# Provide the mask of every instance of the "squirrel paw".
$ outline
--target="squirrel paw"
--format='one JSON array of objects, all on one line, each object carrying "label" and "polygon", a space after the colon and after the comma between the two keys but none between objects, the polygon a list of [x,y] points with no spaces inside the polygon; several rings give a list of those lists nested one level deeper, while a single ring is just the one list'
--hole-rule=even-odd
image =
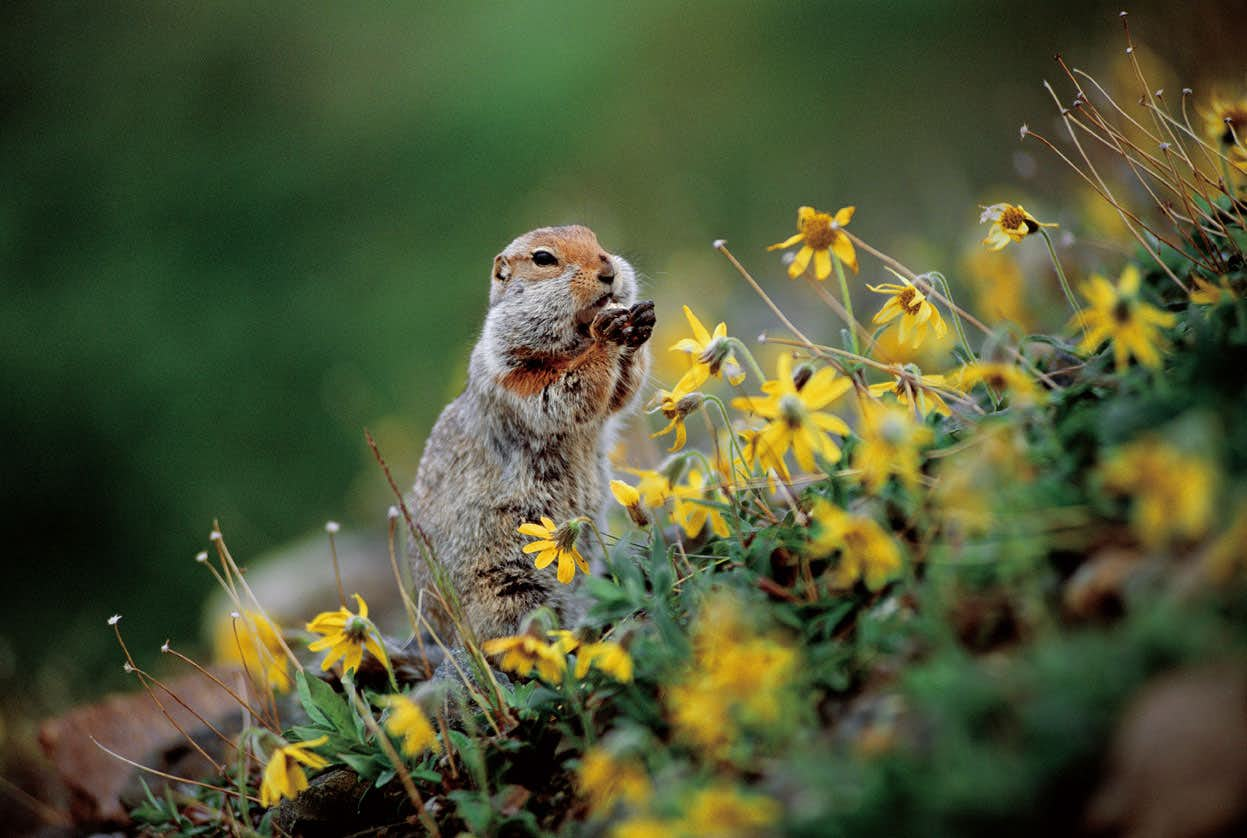
[{"label": "squirrel paw", "polygon": [[651,337],[655,322],[654,305],[653,301],[643,301],[634,305],[630,308],[616,307],[604,309],[597,314],[590,328],[590,334],[595,340],[634,348],[641,346]]}]

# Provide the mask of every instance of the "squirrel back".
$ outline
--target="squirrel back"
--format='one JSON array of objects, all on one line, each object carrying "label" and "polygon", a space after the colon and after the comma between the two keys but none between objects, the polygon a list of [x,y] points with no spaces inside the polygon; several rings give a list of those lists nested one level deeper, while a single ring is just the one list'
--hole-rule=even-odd
[{"label": "squirrel back", "polygon": [[[630,406],[648,370],[648,342],[654,325],[653,302],[636,303],[636,277],[627,261],[602,249],[593,231],[581,226],[538,228],[517,238],[494,259],[488,311],[482,333],[472,352],[465,391],[445,408],[428,437],[410,498],[410,507],[456,590],[468,624],[480,640],[516,633],[522,616],[542,605],[550,606],[567,626],[580,615],[574,584],[559,584],[552,567],[540,571],[521,549],[527,539],[516,532],[520,524],[548,517],[561,522],[580,516],[602,519],[610,480],[606,455],[614,437],[613,418]],[[427,591],[421,607],[445,639],[451,628]],[[413,551],[411,558],[418,590],[432,585],[424,560]]]}]

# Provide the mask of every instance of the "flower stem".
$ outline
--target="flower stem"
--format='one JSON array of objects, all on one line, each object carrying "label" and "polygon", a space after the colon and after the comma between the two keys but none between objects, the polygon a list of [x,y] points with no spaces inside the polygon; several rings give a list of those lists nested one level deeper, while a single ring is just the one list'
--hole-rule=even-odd
[{"label": "flower stem", "polygon": [[853,311],[851,296],[841,261],[833,252],[832,259],[835,271],[840,285],[843,302],[848,315],[848,324],[850,335],[852,350],[855,354],[860,354],[860,350],[857,333],[855,326],[856,322]]},{"label": "flower stem", "polygon": [[[960,343],[972,359],[978,357],[970,345],[959,313],[957,305],[949,305],[949,311],[952,316]],[[932,271],[927,275],[938,279],[945,295],[951,303],[953,299],[949,283],[942,273]]]},{"label": "flower stem", "polygon": [[1059,260],[1050,236],[1047,230],[1041,227],[1039,231],[1044,239],[1062,289],[1085,335],[1086,327],[1082,317],[1082,311],[1073,294]]},{"label": "flower stem", "polygon": [[738,352],[745,362],[750,372],[758,378],[760,382],[766,381],[767,377],[748,348],[736,337],[728,336],[726,340],[736,354]]}]

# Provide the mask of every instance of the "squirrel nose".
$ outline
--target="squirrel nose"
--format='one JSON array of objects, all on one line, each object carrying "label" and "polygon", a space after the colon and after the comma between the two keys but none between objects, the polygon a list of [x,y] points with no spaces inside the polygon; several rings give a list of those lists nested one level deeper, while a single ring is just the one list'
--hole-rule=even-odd
[{"label": "squirrel nose", "polygon": [[609,261],[604,259],[604,264],[598,273],[598,277],[601,282],[608,284],[612,283],[616,276],[615,270],[613,266]]}]

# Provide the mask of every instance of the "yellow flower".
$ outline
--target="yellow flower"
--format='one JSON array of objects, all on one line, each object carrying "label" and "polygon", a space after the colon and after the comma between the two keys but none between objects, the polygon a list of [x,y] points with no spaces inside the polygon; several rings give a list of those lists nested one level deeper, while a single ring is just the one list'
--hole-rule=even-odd
[{"label": "yellow flower", "polygon": [[672,520],[685,531],[689,538],[698,537],[708,520],[713,534],[721,538],[727,537],[730,533],[730,529],[720,509],[709,505],[703,501],[725,503],[726,499],[718,489],[707,487],[705,477],[697,470],[691,470],[684,483],[673,488],[673,493],[676,500],[672,512]]},{"label": "yellow flower", "polygon": [[673,497],[670,479],[663,473],[653,470],[625,468],[623,470],[640,478],[636,488],[642,503],[648,508],[654,509],[663,506],[667,500]]},{"label": "yellow flower", "polygon": [[783,353],[777,362],[777,377],[761,386],[765,395],[732,399],[733,407],[756,414],[771,421],[761,430],[748,436],[747,456],[753,461],[759,462],[764,470],[773,469],[785,479],[790,476],[782,457],[791,448],[801,468],[811,472],[817,468],[815,454],[820,455],[830,463],[840,460],[840,447],[829,437],[831,432],[845,437],[851,432],[844,420],[821,410],[852,387],[848,378],[838,377],[835,369],[828,365],[809,375],[803,373],[794,380],[791,355]]},{"label": "yellow flower", "polygon": [[404,754],[410,757],[416,756],[427,750],[438,752],[440,748],[435,732],[429,720],[419,705],[406,695],[397,694],[383,697],[379,701],[390,709],[384,723],[385,729],[393,736],[402,738],[401,746]]},{"label": "yellow flower", "polygon": [[683,831],[681,823],[677,821],[656,818],[648,816],[639,816],[622,821],[614,826],[610,833],[611,838],[673,838],[673,836],[684,836],[688,833]]},{"label": "yellow flower", "polygon": [[831,252],[855,273],[859,270],[854,245],[842,228],[848,225],[855,211],[853,206],[841,208],[833,216],[803,205],[798,211],[797,229],[798,233],[782,242],[770,246],[767,250],[785,249],[799,244],[803,245],[794,258],[788,269],[789,277],[795,279],[805,271],[813,258],[816,279],[823,280],[830,276],[832,269]]},{"label": "yellow flower", "polygon": [[674,392],[686,395],[696,390],[711,376],[726,376],[732,385],[739,384],[745,377],[745,372],[739,365],[732,350],[725,322],[718,322],[712,335],[686,304],[683,310],[694,337],[682,339],[670,347],[670,351],[684,352],[690,355],[692,365],[676,385]]},{"label": "yellow flower", "polygon": [[633,662],[627,651],[619,644],[607,641],[584,644],[579,651],[575,673],[578,679],[583,679],[592,665],[622,684],[632,681],[633,669]]},{"label": "yellow flower", "polygon": [[309,741],[281,746],[273,752],[266,766],[260,792],[261,806],[270,807],[278,804],[283,797],[294,799],[300,792],[308,787],[308,779],[300,764],[316,769],[327,767],[329,763],[327,759],[314,753],[309,753],[306,749],[321,746],[329,740],[326,735]]},{"label": "yellow flower", "polygon": [[1190,292],[1189,298],[1192,303],[1203,305],[1214,305],[1224,301],[1232,301],[1237,299],[1237,295],[1231,285],[1227,276],[1221,275],[1216,285],[1198,276],[1192,277],[1197,289]]},{"label": "yellow flower", "polygon": [[252,675],[261,673],[271,688],[279,692],[288,691],[292,684],[288,669],[288,659],[280,642],[280,630],[263,614],[247,610],[241,617],[232,616],[217,622],[214,639],[215,657],[220,663],[241,664]]},{"label": "yellow flower", "polygon": [[[932,412],[945,416],[952,415],[937,388],[949,391],[953,390],[943,375],[914,373],[906,371],[905,375],[895,375],[892,381],[869,385],[868,389],[871,395],[877,398],[886,393],[892,393],[901,405],[911,405],[910,391],[913,391],[920,412],[924,416]],[[916,378],[926,386],[918,386],[912,382]]]},{"label": "yellow flower", "polygon": [[555,645],[548,644],[528,633],[516,636],[492,639],[485,642],[481,648],[488,655],[501,655],[500,668],[526,678],[535,669],[540,678],[549,683],[556,684],[562,681],[566,666],[566,655]]},{"label": "yellow flower", "polygon": [[973,362],[964,366],[958,374],[958,383],[961,390],[969,391],[980,382],[998,393],[1008,393],[1012,405],[1021,407],[1033,405],[1044,402],[1046,394],[1029,375],[1016,365],[996,362]]},{"label": "yellow flower", "polygon": [[981,242],[993,250],[1000,250],[1012,242],[1021,242],[1026,236],[1036,233],[1043,227],[1057,227],[1057,223],[1041,223],[1020,205],[1013,205],[1006,203],[999,203],[984,207],[980,219],[980,223],[991,223],[988,236]]},{"label": "yellow flower", "polygon": [[635,760],[617,758],[601,746],[591,748],[584,754],[577,775],[577,783],[580,793],[588,800],[590,810],[595,813],[608,814],[617,802],[622,801],[638,807],[651,797],[652,789],[649,778],[641,764]]},{"label": "yellow flower", "polygon": [[1247,161],[1247,150],[1243,149],[1247,141],[1247,98],[1241,98],[1236,101],[1214,97],[1209,106],[1201,111],[1205,138],[1218,147],[1220,152],[1237,163]]},{"label": "yellow flower", "polygon": [[874,293],[890,295],[890,298],[873,318],[872,322],[877,325],[885,324],[900,316],[898,340],[903,345],[908,338],[912,347],[919,347],[931,332],[938,340],[947,334],[947,326],[937,308],[927,300],[924,294],[907,279],[898,275],[903,284],[885,283],[878,286],[866,285]]},{"label": "yellow flower", "polygon": [[653,410],[661,412],[670,421],[664,428],[650,435],[651,439],[662,436],[674,430],[675,434],[673,444],[668,450],[672,453],[683,448],[687,439],[685,420],[687,416],[701,408],[705,398],[698,392],[688,392],[682,389],[686,384],[687,374],[672,392],[661,390],[655,395]]},{"label": "yellow flower", "polygon": [[633,522],[638,526],[643,527],[649,525],[649,518],[642,506],[640,493],[638,489],[620,480],[612,480],[610,484],[612,494],[618,503],[625,508]]},{"label": "yellow flower", "polygon": [[769,798],[753,794],[743,794],[733,788],[723,785],[716,785],[704,789],[696,794],[688,804],[685,816],[688,830],[692,835],[731,838],[764,834],[769,834],[769,828],[780,818],[782,811],[778,803]]},{"label": "yellow flower", "polygon": [[590,574],[590,566],[575,545],[579,532],[579,524],[575,522],[567,522],[560,526],[548,517],[542,516],[540,524],[531,522],[523,523],[518,529],[518,533],[538,539],[525,545],[522,549],[525,554],[537,553],[534,563],[536,568],[543,569],[558,559],[557,578],[560,583],[567,584],[573,580],[577,566],[585,574]]},{"label": "yellow flower", "polygon": [[573,631],[562,629],[548,631],[547,636],[553,639],[553,646],[560,653],[565,654],[575,651],[580,644],[580,641]]},{"label": "yellow flower", "polygon": [[912,491],[917,488],[921,464],[920,449],[931,441],[933,435],[931,429],[916,422],[912,410],[887,405],[877,402],[863,402],[862,410],[861,440],[855,451],[854,466],[860,473],[860,477],[867,490],[873,493],[880,491],[891,475],[896,475],[904,485]]},{"label": "yellow flower", "polygon": [[1130,265],[1124,269],[1116,288],[1103,276],[1095,275],[1080,286],[1080,291],[1092,306],[1070,321],[1071,327],[1079,322],[1080,316],[1087,333],[1077,349],[1084,354],[1092,352],[1107,339],[1112,339],[1116,366],[1119,372],[1125,369],[1131,356],[1137,359],[1143,366],[1155,369],[1161,366],[1161,352],[1168,347],[1158,328],[1172,326],[1177,318],[1171,313],[1164,312],[1139,299],[1140,273],[1136,266]]},{"label": "yellow flower", "polygon": [[812,517],[817,527],[810,546],[819,555],[828,555],[836,550],[840,552],[839,562],[831,574],[830,583],[834,589],[846,589],[862,579],[870,590],[877,591],[898,574],[901,567],[900,550],[895,542],[876,521],[868,517],[851,514],[822,498],[814,502]]},{"label": "yellow flower", "polygon": [[368,618],[368,606],[360,595],[354,594],[360,613],[354,614],[344,607],[332,612],[322,612],[306,625],[306,630],[326,636],[309,644],[309,649],[315,653],[329,648],[329,653],[322,662],[322,670],[329,670],[338,659],[342,659],[344,674],[357,670],[362,660],[365,648],[389,668],[388,657],[378,640],[376,627]]},{"label": "yellow flower", "polygon": [[1135,501],[1132,520],[1133,529],[1146,547],[1155,548],[1177,539],[1195,540],[1207,531],[1212,517],[1218,478],[1216,468],[1205,459],[1184,453],[1165,441],[1152,436],[1146,436],[1126,446],[1111,456],[1100,470],[1106,488],[1134,496]]},{"label": "yellow flower", "polygon": [[700,609],[692,630],[693,659],[684,676],[665,692],[664,701],[676,730],[684,740],[715,751],[733,741],[738,724],[769,726],[783,718],[787,692],[798,671],[799,660],[795,648],[775,637],[757,636],[743,620],[744,604],[731,594],[719,593],[708,598]]},{"label": "yellow flower", "polygon": [[1026,283],[1017,262],[1007,254],[976,247],[965,258],[966,274],[971,281],[979,311],[987,313],[989,322],[1005,320],[1018,324],[1025,333],[1033,331],[1034,320],[1026,304]]}]

